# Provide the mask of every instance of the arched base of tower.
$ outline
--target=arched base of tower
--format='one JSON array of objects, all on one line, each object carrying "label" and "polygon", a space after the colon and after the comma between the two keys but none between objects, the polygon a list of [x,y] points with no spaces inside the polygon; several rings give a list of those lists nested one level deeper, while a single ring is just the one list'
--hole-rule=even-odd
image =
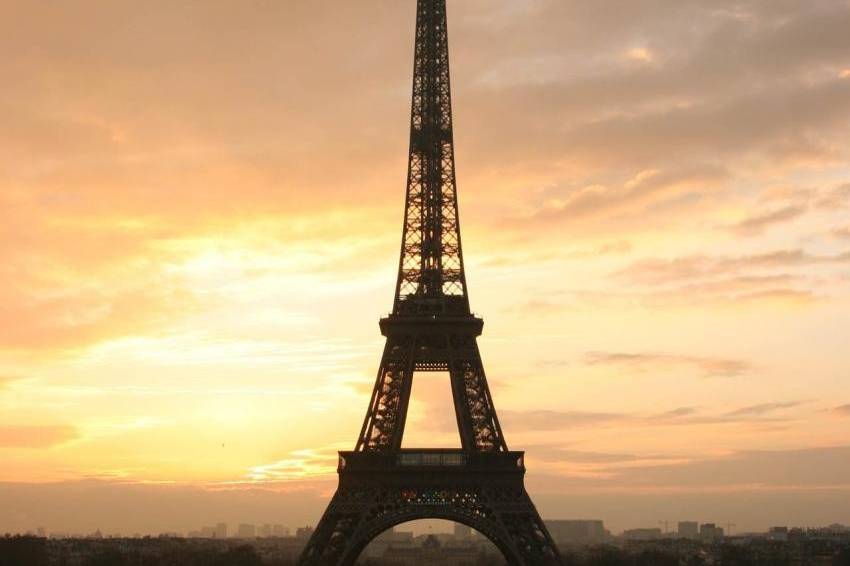
[{"label": "arched base of tower", "polygon": [[393,460],[381,454],[340,453],[340,485],[304,551],[299,564],[303,566],[352,566],[369,543],[381,533],[397,525],[419,519],[444,519],[464,524],[478,531],[494,543],[511,566],[553,566],[561,563],[557,549],[523,485],[524,470],[521,453],[515,452],[482,455],[487,457],[487,462],[470,461],[458,451],[402,451]]}]

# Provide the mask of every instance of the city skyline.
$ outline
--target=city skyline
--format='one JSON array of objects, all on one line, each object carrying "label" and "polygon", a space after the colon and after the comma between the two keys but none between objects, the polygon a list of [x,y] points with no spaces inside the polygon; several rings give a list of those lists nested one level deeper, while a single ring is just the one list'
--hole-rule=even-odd
[{"label": "city skyline", "polygon": [[[564,521],[551,523],[549,527],[562,545],[566,564],[573,566],[648,564],[654,565],[686,563],[700,565],[719,563],[744,566],[751,564],[818,564],[843,566],[850,558],[850,528],[836,525],[829,528],[812,530],[776,526],[768,532],[725,538],[721,529],[712,524],[701,525],[681,523],[678,535],[662,536],[660,529],[640,529],[624,533],[619,537],[611,537],[599,521]],[[183,538],[173,534],[151,537],[114,538],[97,533],[85,538],[45,537],[42,531],[36,536],[0,537],[0,554],[7,558],[11,555],[14,564],[63,564],[70,560],[127,564],[140,559],[154,563],[245,565],[293,566],[302,546],[311,532],[307,531],[296,536],[224,539],[213,537]],[[472,537],[469,529],[456,524],[454,528],[438,533],[416,535],[412,532],[395,530],[380,535],[366,548],[357,564],[376,566],[428,565],[465,566],[491,566],[504,563],[497,548],[484,537]]]},{"label": "city skyline", "polygon": [[[118,520],[170,531],[169,521],[198,524],[224,507],[264,519],[285,508],[300,523],[314,525],[335,484],[336,451],[352,449],[351,431],[359,430],[381,340],[374,321],[390,307],[403,189],[413,2],[319,3],[301,1],[240,9],[229,3],[125,5],[54,3],[46,11],[25,5],[0,23],[0,67],[11,80],[0,101],[10,112],[1,139],[0,204],[3,208],[0,361],[0,531],[21,531],[42,524]],[[809,6],[778,2],[636,3],[631,5],[469,0],[450,2],[460,195],[472,306],[487,322],[480,344],[509,446],[527,450],[528,487],[544,518],[602,517],[621,530],[653,513],[656,521],[708,516],[753,531],[779,524],[815,526],[850,522],[850,396],[846,393],[850,362],[845,330],[850,322],[850,171],[845,140],[850,126],[850,6],[837,0]],[[459,445],[447,382],[415,381],[407,446]]]},{"label": "city skyline", "polygon": [[[812,527],[803,527],[796,525],[774,525],[762,531],[732,532],[738,524],[730,522],[723,524],[690,520],[658,521],[656,527],[650,521],[641,526],[633,526],[616,533],[608,529],[602,519],[556,519],[545,521],[558,544],[589,545],[611,543],[615,541],[678,539],[700,540],[706,542],[740,539],[762,538],[782,542],[788,540],[789,533],[794,537],[794,531],[846,539],[850,536],[850,526],[835,524]],[[237,523],[218,522],[180,531],[163,531],[155,533],[126,533],[100,528],[88,533],[53,530],[43,526],[16,533],[2,533],[6,536],[33,536],[41,538],[145,538],[158,537],[210,539],[260,539],[279,538],[297,540],[304,545],[314,531],[313,524],[293,528],[280,523]],[[398,539],[406,543],[432,535],[463,542],[486,541],[487,537],[473,528],[447,520],[424,519],[402,524],[389,530],[374,540],[384,545]]]},{"label": "city skyline", "polygon": [[[5,495],[4,500],[10,503],[9,511],[16,515],[25,507],[46,512],[33,513],[29,523],[22,522],[20,527],[0,529],[0,534],[34,534],[39,529],[68,536],[86,537],[99,530],[105,537],[115,533],[124,536],[155,536],[171,533],[186,536],[225,525],[229,537],[235,536],[240,525],[282,527],[291,536],[296,536],[299,530],[316,526],[309,517],[318,517],[319,511],[307,508],[302,514],[293,517],[280,505],[287,500],[281,493],[257,491],[253,504],[227,496],[211,506],[209,493],[197,488],[193,499],[184,495],[166,494],[160,502],[149,493],[137,493],[132,502],[117,504],[113,501],[99,501],[96,489],[92,491],[79,490],[75,498],[56,501],[49,493],[45,499],[39,499],[35,490],[18,501]],[[626,531],[655,529],[661,534],[678,532],[682,523],[691,523],[697,527],[708,523],[723,528],[726,535],[766,533],[773,527],[784,526],[806,529],[819,529],[842,525],[840,521],[827,523],[811,521],[781,520],[756,522],[748,519],[745,513],[735,516],[714,514],[698,511],[682,515],[661,515],[645,508],[646,515],[635,514],[625,521],[603,515],[562,513],[542,516],[547,523],[580,522],[598,523],[615,536],[622,536]],[[452,531],[457,524],[441,520],[420,520],[398,526],[398,530],[411,530],[417,534]],[[81,522],[73,511],[86,503],[95,507],[91,519]],[[161,520],[160,507],[172,505],[172,513],[168,520]],[[123,511],[129,507],[137,511],[131,515]],[[57,492],[65,492],[65,486],[58,486]],[[234,514],[231,510],[235,507],[243,510]],[[321,498],[316,503],[321,510]],[[751,505],[750,500],[741,505]]]}]

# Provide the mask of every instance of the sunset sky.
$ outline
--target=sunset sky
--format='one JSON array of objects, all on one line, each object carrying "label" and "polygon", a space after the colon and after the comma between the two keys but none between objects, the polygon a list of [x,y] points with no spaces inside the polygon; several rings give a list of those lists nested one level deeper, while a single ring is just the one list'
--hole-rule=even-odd
[{"label": "sunset sky", "polygon": [[[403,209],[415,3],[411,0],[149,1],[0,1],[0,510],[0,530],[184,530],[215,521],[315,523],[335,485],[336,451],[354,448],[383,346],[376,320],[391,309]],[[509,447],[528,451],[528,486],[544,518],[601,518],[614,530],[678,520],[733,521],[739,531],[779,524],[819,525],[850,520],[850,1],[449,0],[458,184],[471,306],[486,322],[480,346]],[[406,444],[459,445],[447,380],[427,375],[415,382]]]}]

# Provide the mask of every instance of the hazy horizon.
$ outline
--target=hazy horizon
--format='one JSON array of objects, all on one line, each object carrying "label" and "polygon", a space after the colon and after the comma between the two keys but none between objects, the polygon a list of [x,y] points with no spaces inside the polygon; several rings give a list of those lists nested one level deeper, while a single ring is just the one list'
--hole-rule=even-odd
[{"label": "hazy horizon", "polygon": [[[120,484],[98,480],[83,480],[76,482],[53,484],[0,484],[0,499],[6,511],[0,515],[0,533],[27,533],[41,527],[50,532],[71,535],[89,535],[99,529],[103,534],[150,535],[173,532],[183,535],[220,522],[227,523],[231,537],[239,523],[285,525],[294,534],[298,527],[315,526],[336,486],[331,480],[284,491],[263,487],[248,489],[206,488],[199,486],[177,486],[142,484]],[[678,520],[714,523],[724,528],[733,523],[732,533],[763,532],[774,526],[817,528],[844,521],[850,498],[843,489],[797,491],[790,489],[781,493],[752,491],[741,493],[712,492],[676,494],[661,500],[654,494],[588,492],[584,493],[561,494],[544,491],[532,478],[530,489],[544,520],[574,519],[601,520],[614,535],[635,528],[665,528],[662,521],[668,521],[670,531],[675,532]],[[411,530],[410,523],[404,523],[398,529]]]},{"label": "hazy horizon", "polygon": [[[391,307],[404,197],[415,2],[394,0],[250,2],[0,2],[0,211],[0,532],[33,530],[152,532],[193,529],[216,522],[315,524],[335,487],[336,451],[354,448],[383,346],[376,320]],[[850,347],[850,2],[768,0],[666,1],[448,0],[458,185],[470,303],[486,324],[479,345],[508,446],[527,453],[527,486],[544,519],[603,519],[613,531],[685,520],[736,524],[735,531],[763,530],[772,525],[850,524]],[[436,375],[415,380],[406,445],[458,445],[447,381]]]}]

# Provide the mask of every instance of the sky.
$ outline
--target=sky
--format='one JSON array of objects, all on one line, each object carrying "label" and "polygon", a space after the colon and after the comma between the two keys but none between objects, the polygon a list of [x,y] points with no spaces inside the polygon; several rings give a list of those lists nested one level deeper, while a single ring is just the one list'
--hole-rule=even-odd
[{"label": "sky", "polygon": [[[412,0],[154,1],[0,1],[0,255],[0,532],[33,529],[139,532],[183,531],[219,521],[315,523],[335,487],[336,451],[354,448],[383,346],[376,320],[391,309],[403,210],[415,4]],[[850,3],[843,1],[739,0],[692,1],[448,0],[458,184],[471,305],[486,320],[480,347],[509,448],[527,451],[527,485],[544,518],[600,518],[613,530],[680,520],[734,522],[736,531],[850,521],[850,347],[850,15]],[[405,446],[458,445],[446,376],[433,374],[415,380]]]}]

